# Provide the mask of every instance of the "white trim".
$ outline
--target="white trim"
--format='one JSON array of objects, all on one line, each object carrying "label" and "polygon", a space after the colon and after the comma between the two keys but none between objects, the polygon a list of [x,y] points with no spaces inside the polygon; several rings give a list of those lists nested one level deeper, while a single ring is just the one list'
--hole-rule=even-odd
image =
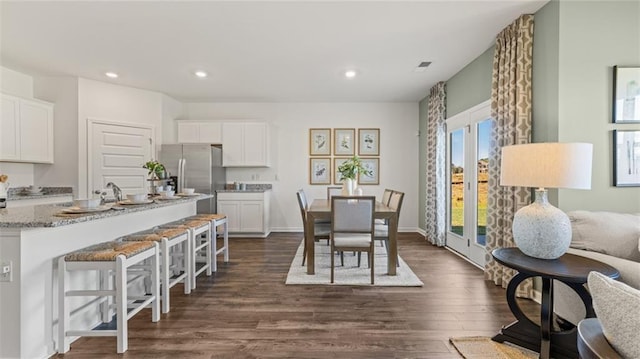
[{"label": "white trim", "polygon": [[444,246],[444,248],[454,254],[463,259],[474,266],[475,267],[483,271],[484,273],[484,268],[472,261],[467,257],[454,250],[447,246]]}]

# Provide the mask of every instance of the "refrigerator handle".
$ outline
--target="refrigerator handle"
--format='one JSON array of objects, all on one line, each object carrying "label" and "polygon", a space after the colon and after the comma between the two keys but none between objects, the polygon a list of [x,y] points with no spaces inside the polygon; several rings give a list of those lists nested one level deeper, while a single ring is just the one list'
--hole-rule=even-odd
[{"label": "refrigerator handle", "polygon": [[183,158],[180,159],[179,168],[179,179],[178,184],[179,190],[178,188],[178,193],[182,193],[185,186],[185,172],[186,160]]}]

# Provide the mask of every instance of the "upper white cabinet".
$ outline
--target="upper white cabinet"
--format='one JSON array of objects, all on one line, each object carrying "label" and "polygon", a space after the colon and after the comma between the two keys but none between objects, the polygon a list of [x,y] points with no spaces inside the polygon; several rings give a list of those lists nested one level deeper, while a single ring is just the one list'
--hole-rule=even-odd
[{"label": "upper white cabinet", "polygon": [[178,121],[178,143],[199,143],[222,144],[222,122],[216,121]]},{"label": "upper white cabinet", "polygon": [[0,139],[0,161],[43,163],[53,163],[53,104],[37,100],[25,99],[1,93],[1,98]]},{"label": "upper white cabinet", "polygon": [[228,167],[269,167],[269,131],[267,122],[224,122],[222,126],[223,142],[223,166]]}]

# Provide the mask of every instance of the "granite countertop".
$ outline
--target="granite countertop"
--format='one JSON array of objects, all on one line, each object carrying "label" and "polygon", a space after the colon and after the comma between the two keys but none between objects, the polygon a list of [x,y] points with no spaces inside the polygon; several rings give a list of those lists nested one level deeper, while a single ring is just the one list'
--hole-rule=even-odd
[{"label": "granite countertop", "polygon": [[16,208],[8,208],[0,209],[0,228],[24,228],[47,227],[56,227],[95,220],[163,207],[170,206],[177,204],[205,199],[214,197],[206,193],[201,195],[171,200],[156,200],[152,203],[141,205],[119,205],[115,203],[108,203],[104,205],[110,208],[104,211],[81,214],[70,214],[62,213],[62,210],[71,206],[71,203],[28,206]]},{"label": "granite countertop", "polygon": [[36,194],[32,194],[27,191],[27,187],[17,187],[15,188],[10,188],[8,191],[8,197],[7,199],[11,201],[29,199],[36,199],[54,197],[73,196],[72,187],[42,187],[42,191]]},{"label": "granite countertop", "polygon": [[260,193],[271,190],[273,185],[269,184],[246,184],[246,190],[224,189],[219,189],[215,191],[218,193]]}]

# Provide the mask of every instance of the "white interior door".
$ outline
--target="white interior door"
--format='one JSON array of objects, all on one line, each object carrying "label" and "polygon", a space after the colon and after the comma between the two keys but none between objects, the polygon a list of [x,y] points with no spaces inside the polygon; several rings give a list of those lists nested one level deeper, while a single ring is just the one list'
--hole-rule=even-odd
[{"label": "white interior door", "polygon": [[448,201],[446,242],[448,246],[483,268],[485,263],[487,193],[488,179],[487,169],[488,163],[488,153],[492,121],[490,117],[490,104],[486,102],[464,112],[447,119],[447,180],[448,186],[447,195]]},{"label": "white interior door", "polygon": [[[103,190],[108,182],[112,182],[119,186],[126,193],[148,193],[147,170],[142,167],[145,162],[153,158],[153,144],[154,132],[152,127],[124,124],[100,122],[90,120],[89,125],[88,147],[90,152],[88,157],[89,161],[88,168],[88,193],[92,193],[96,190]],[[107,191],[108,196],[112,196],[112,191]]]}]

